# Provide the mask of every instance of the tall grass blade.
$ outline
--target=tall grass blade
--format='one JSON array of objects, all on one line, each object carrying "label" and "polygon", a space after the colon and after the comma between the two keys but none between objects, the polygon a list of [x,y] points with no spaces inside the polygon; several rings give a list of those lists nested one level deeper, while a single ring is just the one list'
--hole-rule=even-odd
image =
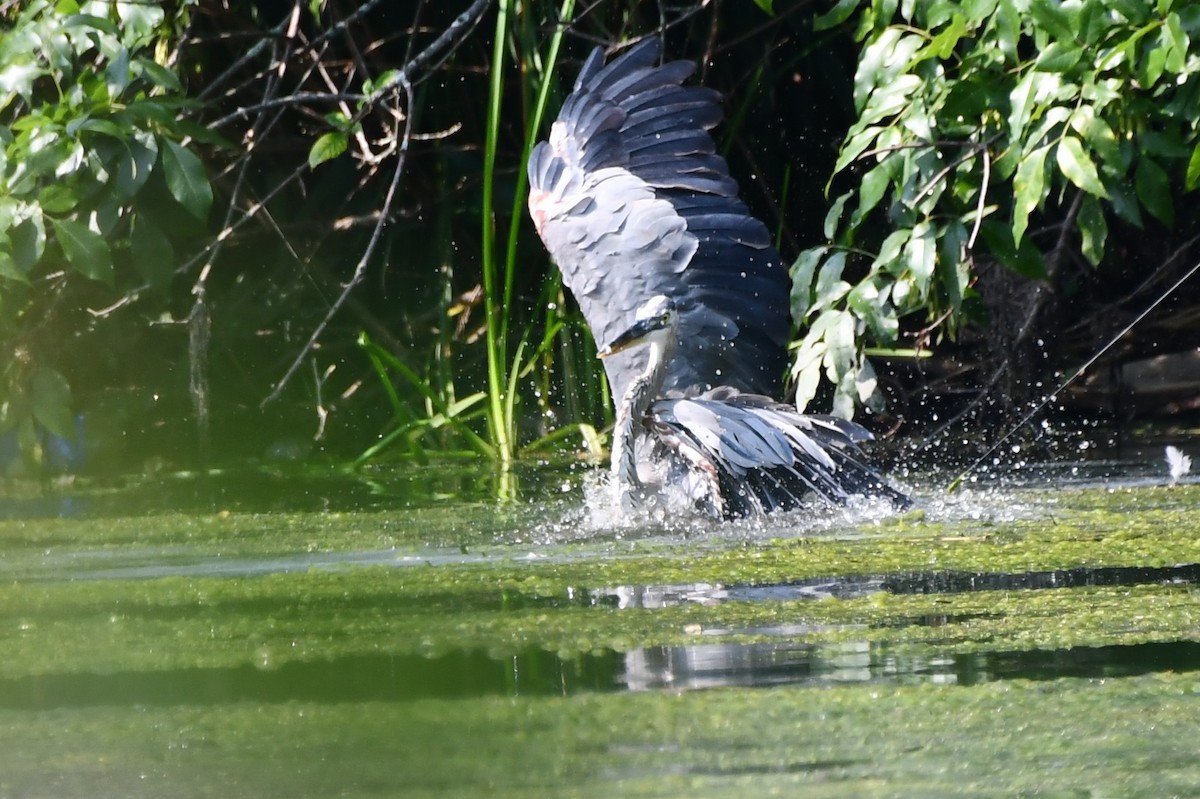
[{"label": "tall grass blade", "polygon": [[495,172],[504,82],[504,53],[512,0],[499,0],[490,78],[482,183],[482,232],[481,251],[486,327],[486,346],[488,381],[488,426],[492,443],[491,450],[504,467],[511,463],[513,455],[513,435],[512,419],[505,414],[507,403],[505,393],[508,382],[505,371],[507,366],[505,335],[507,326],[502,317],[508,307],[501,308],[502,297],[496,252],[495,206],[494,202]]}]

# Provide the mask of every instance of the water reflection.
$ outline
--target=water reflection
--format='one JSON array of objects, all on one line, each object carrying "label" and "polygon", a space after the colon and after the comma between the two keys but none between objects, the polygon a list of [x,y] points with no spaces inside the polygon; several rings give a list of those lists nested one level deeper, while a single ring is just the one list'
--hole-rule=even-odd
[{"label": "water reflection", "polygon": [[[369,701],[402,702],[431,698],[472,698],[484,696],[554,696],[589,692],[710,689],[714,688],[847,683],[931,683],[968,685],[997,680],[1118,677],[1165,671],[1187,672],[1200,670],[1200,642],[1177,642],[1048,650],[920,655],[900,654],[883,645],[857,640],[822,646],[792,640],[766,643],[713,643],[638,648],[624,653],[607,650],[567,658],[535,647],[512,656],[494,657],[482,652],[456,652],[437,657],[410,655],[368,655],[313,662],[289,662],[277,668],[249,664],[233,668],[199,668],[154,672],[48,674],[0,680],[0,709],[33,711],[98,706],[194,706],[301,701],[331,703]],[[803,630],[779,631],[796,635]]]}]

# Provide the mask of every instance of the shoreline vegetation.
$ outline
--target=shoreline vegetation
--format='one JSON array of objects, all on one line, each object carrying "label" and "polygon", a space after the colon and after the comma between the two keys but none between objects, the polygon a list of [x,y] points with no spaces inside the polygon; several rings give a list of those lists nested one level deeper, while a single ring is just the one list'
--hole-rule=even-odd
[{"label": "shoreline vegetation", "polygon": [[727,119],[714,132],[753,212],[767,222],[792,269],[793,391],[810,411],[853,414],[910,459],[964,440],[984,451],[1011,430],[1025,451],[1041,446],[1046,424],[1122,426],[1132,419],[1192,420],[1200,387],[1194,315],[1200,306],[1193,192],[1200,181],[1200,136],[1190,115],[1200,88],[1200,11],[1184,3],[1033,5],[1027,15],[1011,0],[901,4],[880,0],[682,4],[662,17],[637,3],[473,1],[452,9],[420,0],[385,9],[378,3],[267,4],[239,10],[200,0],[162,4],[33,1],[0,9],[7,27],[0,41],[0,196],[0,335],[15,355],[0,370],[0,463],[7,474],[83,471],[122,473],[312,459],[350,464],[476,456],[504,465],[565,450],[602,457],[612,410],[590,337],[526,219],[524,163],[591,46],[660,35],[670,56],[698,61],[697,80],[723,92]]}]

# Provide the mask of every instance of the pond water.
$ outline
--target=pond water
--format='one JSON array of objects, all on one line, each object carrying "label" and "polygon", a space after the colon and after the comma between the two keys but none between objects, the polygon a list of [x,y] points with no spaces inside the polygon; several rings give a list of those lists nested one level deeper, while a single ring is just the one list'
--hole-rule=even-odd
[{"label": "pond water", "polygon": [[[0,498],[0,797],[533,796],[1193,796],[1200,785],[1196,729],[1200,705],[1200,483],[1169,483],[1158,451],[1124,460],[1030,467],[947,494],[933,478],[911,480],[917,507],[900,515],[869,505],[844,510],[811,508],[762,521],[722,524],[650,514],[634,523],[618,523],[589,466],[555,464],[500,478],[475,464],[318,473],[262,470],[50,485],[7,484]],[[523,498],[498,504],[497,492]]]}]

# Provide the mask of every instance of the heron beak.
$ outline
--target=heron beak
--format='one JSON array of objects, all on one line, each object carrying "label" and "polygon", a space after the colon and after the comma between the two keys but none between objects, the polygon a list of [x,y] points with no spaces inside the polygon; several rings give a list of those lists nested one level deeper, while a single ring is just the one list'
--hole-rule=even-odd
[{"label": "heron beak", "polygon": [[598,351],[598,358],[606,358],[621,352],[642,342],[647,336],[660,328],[655,319],[646,319],[637,322]]}]

